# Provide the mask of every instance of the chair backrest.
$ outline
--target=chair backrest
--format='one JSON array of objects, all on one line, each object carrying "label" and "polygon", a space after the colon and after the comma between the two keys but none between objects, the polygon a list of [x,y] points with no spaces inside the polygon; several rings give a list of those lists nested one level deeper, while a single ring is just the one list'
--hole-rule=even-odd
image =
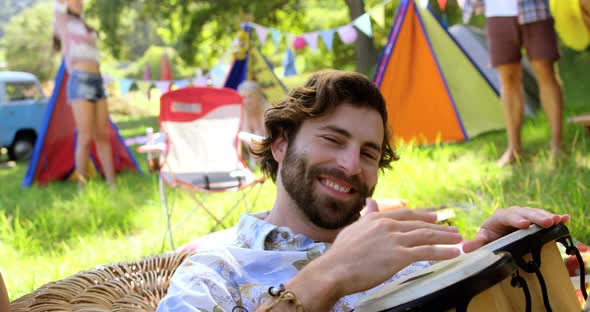
[{"label": "chair backrest", "polygon": [[241,96],[235,90],[203,87],[188,87],[168,92],[161,96],[159,121],[161,131],[166,134],[167,142],[166,154],[161,170],[161,174],[167,182],[173,184],[177,183],[200,187],[207,189],[225,188],[236,183],[240,183],[236,177],[242,177],[251,173],[239,155],[237,150],[238,140],[237,136],[241,126],[243,114],[243,104]]},{"label": "chair backrest", "polygon": [[137,311],[154,312],[162,298],[166,295],[172,275],[188,255],[184,253],[167,253],[148,257],[137,261],[121,262],[97,267],[91,270],[83,271],[61,280],[48,283],[30,293],[19,298],[11,303],[12,312],[49,311]]}]

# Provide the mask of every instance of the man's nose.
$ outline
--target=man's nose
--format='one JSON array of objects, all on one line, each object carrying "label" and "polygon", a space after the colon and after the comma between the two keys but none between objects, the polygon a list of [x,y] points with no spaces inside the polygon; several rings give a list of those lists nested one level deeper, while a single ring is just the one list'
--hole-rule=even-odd
[{"label": "man's nose", "polygon": [[338,162],[340,167],[346,171],[350,176],[360,174],[361,170],[360,161],[360,149],[351,147],[339,153]]}]

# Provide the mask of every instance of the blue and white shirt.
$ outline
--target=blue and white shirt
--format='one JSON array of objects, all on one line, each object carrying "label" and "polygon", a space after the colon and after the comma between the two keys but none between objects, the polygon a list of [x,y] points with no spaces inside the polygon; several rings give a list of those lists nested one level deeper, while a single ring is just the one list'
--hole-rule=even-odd
[{"label": "blue and white shirt", "polygon": [[[308,263],[326,252],[331,244],[314,241],[302,235],[294,234],[289,228],[276,226],[263,221],[268,212],[254,215],[242,214],[236,230],[236,240],[232,245],[205,252],[198,253],[188,258],[177,270],[173,276],[167,295],[160,303],[157,312],[174,311],[231,311],[237,306],[244,308],[235,311],[253,311],[269,298],[268,287],[285,284],[292,278]],[[334,305],[331,311],[351,311],[359,299],[381,287],[383,284],[368,291],[350,295],[342,298]],[[429,262],[417,262],[400,271],[384,284],[429,266]],[[375,252],[380,252],[376,245]]]}]

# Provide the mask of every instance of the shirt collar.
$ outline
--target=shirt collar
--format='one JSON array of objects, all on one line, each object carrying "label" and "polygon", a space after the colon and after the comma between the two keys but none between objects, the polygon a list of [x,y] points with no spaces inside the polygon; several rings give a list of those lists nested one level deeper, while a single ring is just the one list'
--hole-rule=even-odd
[{"label": "shirt collar", "polygon": [[292,230],[287,227],[280,227],[269,223],[263,220],[269,215],[270,211],[260,213],[252,214],[243,214],[240,218],[237,228],[237,245],[240,247],[258,250],[277,251],[306,251],[320,247],[325,248],[329,246],[329,243],[317,242],[301,234],[295,234]]}]

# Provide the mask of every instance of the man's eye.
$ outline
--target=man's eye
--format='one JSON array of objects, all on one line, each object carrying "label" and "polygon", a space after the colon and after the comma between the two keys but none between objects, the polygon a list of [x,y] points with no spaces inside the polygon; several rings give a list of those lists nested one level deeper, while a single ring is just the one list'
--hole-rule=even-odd
[{"label": "man's eye", "polygon": [[369,159],[373,160],[377,160],[377,156],[373,153],[369,152],[364,152],[361,154]]},{"label": "man's eye", "polygon": [[339,142],[336,138],[327,136],[322,136],[322,140],[323,139],[331,143],[339,144]]}]

